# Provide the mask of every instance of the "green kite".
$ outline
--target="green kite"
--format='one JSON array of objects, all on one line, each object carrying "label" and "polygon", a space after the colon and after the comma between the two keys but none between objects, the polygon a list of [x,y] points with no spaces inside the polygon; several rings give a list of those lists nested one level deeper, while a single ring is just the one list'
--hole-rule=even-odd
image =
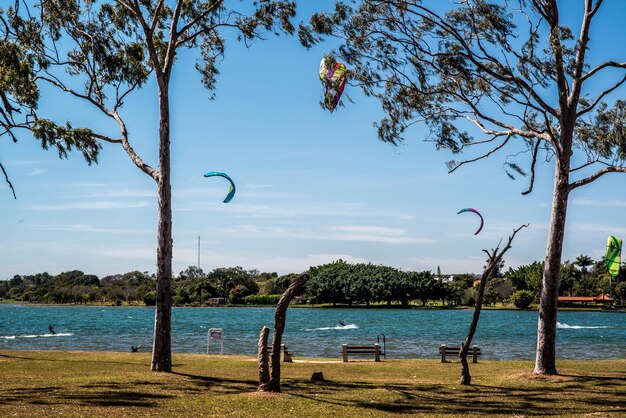
[{"label": "green kite", "polygon": [[620,257],[621,253],[622,240],[617,237],[613,236],[609,236],[607,240],[607,245],[606,249],[605,262],[610,275],[614,277],[618,276],[621,261]]}]

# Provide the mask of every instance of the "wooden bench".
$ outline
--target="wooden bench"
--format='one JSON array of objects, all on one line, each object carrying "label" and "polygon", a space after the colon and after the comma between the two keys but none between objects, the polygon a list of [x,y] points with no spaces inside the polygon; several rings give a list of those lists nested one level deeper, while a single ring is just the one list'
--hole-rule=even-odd
[{"label": "wooden bench", "polygon": [[380,361],[380,356],[381,352],[380,345],[376,343],[371,345],[354,345],[342,344],[342,350],[343,362],[348,362],[348,355],[360,355],[365,354],[370,355],[374,355],[375,361],[378,362]]},{"label": "wooden bench", "polygon": [[[462,346],[449,346],[442,344],[439,348],[439,352],[441,356],[441,361],[442,363],[446,362],[446,356],[454,356],[458,357]],[[477,364],[478,358],[481,354],[480,348],[476,345],[473,345],[471,349],[468,352],[468,356],[472,355],[472,362]]]},{"label": "wooden bench", "polygon": [[[287,346],[285,344],[281,344],[281,348],[280,361],[283,362],[292,362],[292,353],[287,350]],[[269,345],[267,349],[268,353],[268,357],[271,357],[273,350],[271,345]]]}]

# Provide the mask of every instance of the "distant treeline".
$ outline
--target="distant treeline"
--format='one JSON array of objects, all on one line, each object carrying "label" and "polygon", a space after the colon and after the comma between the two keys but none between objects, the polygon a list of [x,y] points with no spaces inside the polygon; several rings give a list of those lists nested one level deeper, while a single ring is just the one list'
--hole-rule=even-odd
[{"label": "distant treeline", "polygon": [[[369,264],[350,264],[340,260],[335,262],[309,268],[310,277],[300,301],[312,304],[352,305],[395,304],[406,306],[412,304],[425,305],[432,303],[445,306],[474,305],[478,275],[473,274],[435,275],[429,271],[405,272],[392,267]],[[137,271],[107,276],[101,278],[75,270],[52,276],[47,273],[23,276],[18,275],[0,282],[0,298],[22,302],[65,304],[136,304],[155,305],[155,275]],[[297,274],[279,276],[275,273],[246,270],[240,267],[217,268],[208,273],[191,266],[173,278],[173,304],[181,306],[201,306],[211,303],[210,299],[221,298],[221,303],[265,305],[275,304]],[[626,278],[623,274],[611,280],[602,262],[595,262],[588,257],[580,256],[575,263],[564,262],[561,269],[560,295],[575,296],[594,296],[609,292],[622,306],[626,296]],[[485,295],[485,304],[512,303],[519,307],[525,307],[538,300],[544,263],[534,262],[502,273],[503,263],[498,266],[488,284]]]}]

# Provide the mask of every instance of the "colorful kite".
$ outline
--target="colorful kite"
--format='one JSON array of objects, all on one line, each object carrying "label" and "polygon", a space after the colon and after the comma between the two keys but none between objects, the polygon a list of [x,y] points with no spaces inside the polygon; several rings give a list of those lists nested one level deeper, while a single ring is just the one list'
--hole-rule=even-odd
[{"label": "colorful kite", "polygon": [[617,237],[613,236],[608,236],[607,243],[605,259],[605,263],[610,275],[613,277],[615,277],[619,275],[620,264],[621,260],[621,252],[622,240]]},{"label": "colorful kite", "polygon": [[324,99],[324,106],[332,113],[336,107],[344,90],[347,77],[347,69],[345,65],[336,61],[332,55],[323,58],[320,63],[319,72],[319,76],[325,88]]},{"label": "colorful kite", "polygon": [[472,208],[465,208],[461,210],[456,214],[460,214],[464,212],[472,212],[476,214],[480,217],[480,225],[478,229],[474,234],[475,235],[476,235],[482,230],[484,222],[483,219],[482,215],[476,210]]},{"label": "colorful kite", "polygon": [[234,182],[232,180],[226,173],[214,171],[212,171],[205,174],[204,177],[208,177],[219,176],[227,179],[230,183],[230,188],[229,192],[223,202],[226,203],[230,202],[234,195],[236,190]]}]

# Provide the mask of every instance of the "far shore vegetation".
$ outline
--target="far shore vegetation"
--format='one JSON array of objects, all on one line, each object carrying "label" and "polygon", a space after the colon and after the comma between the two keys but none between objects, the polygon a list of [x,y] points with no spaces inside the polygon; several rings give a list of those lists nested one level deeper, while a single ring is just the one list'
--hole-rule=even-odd
[{"label": "far shore vegetation", "polygon": [[[387,359],[378,363],[364,359],[343,363],[339,360],[302,359],[282,366],[282,393],[258,393],[258,373],[256,357],[173,353],[174,373],[150,373],[150,353],[122,353],[67,351],[0,351],[0,416],[184,416],[291,417],[331,416],[344,417],[417,416],[431,417],[536,416],[588,416],[619,417],[626,413],[626,360],[558,360],[560,376],[542,377],[532,375],[532,361],[497,361],[481,360],[472,366],[474,386],[458,385],[460,365],[457,360],[441,364],[439,360],[415,359]],[[322,372],[325,382],[311,381],[313,372]]]},{"label": "far shore vegetation", "polygon": [[[475,306],[478,276],[470,273],[449,275],[427,271],[408,272],[387,266],[368,264],[351,264],[339,261],[309,268],[310,279],[303,294],[296,299],[297,304],[323,307],[466,308]],[[126,306],[155,305],[155,275],[148,272],[135,271],[101,277],[75,270],[52,275],[45,272],[32,275],[19,275],[0,281],[0,301],[45,304],[72,304]],[[174,306],[209,306],[214,305],[251,306],[274,306],[297,274],[278,275],[274,272],[260,272],[239,267],[217,268],[207,273],[193,265],[174,277],[172,293]],[[559,295],[570,297],[597,297],[605,294],[605,301],[578,301],[562,304],[563,308],[607,309],[623,307],[626,296],[626,270],[622,269],[618,277],[610,278],[603,261],[596,261],[582,254],[573,262],[566,261],[562,266]],[[535,262],[503,272],[504,262],[497,267],[486,289],[484,303],[487,309],[527,309],[536,306],[541,290],[543,263]]]}]

